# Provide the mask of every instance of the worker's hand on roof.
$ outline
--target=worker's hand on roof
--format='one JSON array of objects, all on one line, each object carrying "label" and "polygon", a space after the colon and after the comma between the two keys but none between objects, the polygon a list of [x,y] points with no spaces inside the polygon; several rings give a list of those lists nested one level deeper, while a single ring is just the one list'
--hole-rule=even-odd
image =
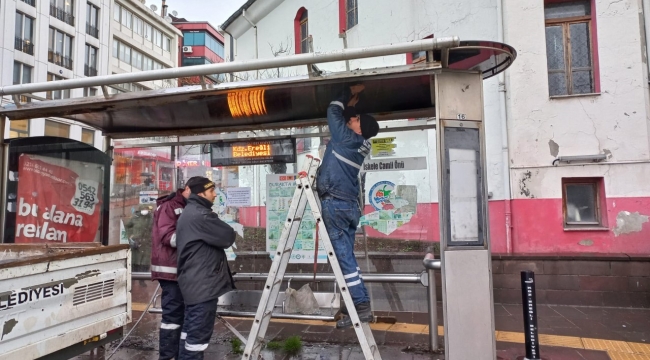
[{"label": "worker's hand on roof", "polygon": [[357,94],[352,96],[347,105],[349,107],[354,107],[357,103],[359,100],[359,95]]}]

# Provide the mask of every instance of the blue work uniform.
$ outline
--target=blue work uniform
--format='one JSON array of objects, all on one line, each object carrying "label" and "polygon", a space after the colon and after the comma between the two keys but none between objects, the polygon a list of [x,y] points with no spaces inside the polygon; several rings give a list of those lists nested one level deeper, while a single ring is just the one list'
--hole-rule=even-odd
[{"label": "blue work uniform", "polygon": [[349,91],[342,94],[339,98],[331,102],[327,110],[327,119],[331,138],[326,147],[324,157],[318,172],[317,181],[317,189],[321,202],[323,220],[352,298],[355,305],[370,301],[368,293],[364,283],[353,251],[356,232],[361,214],[358,202],[359,192],[359,183],[358,176],[363,163],[371,148],[370,142],[347,127],[347,120],[343,115],[345,105],[350,97]]}]

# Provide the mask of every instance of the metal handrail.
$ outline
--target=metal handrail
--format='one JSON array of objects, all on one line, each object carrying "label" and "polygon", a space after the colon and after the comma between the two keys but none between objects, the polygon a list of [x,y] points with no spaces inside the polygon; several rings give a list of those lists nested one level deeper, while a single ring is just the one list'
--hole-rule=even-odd
[{"label": "metal handrail", "polygon": [[17,50],[21,51],[30,55],[34,55],[34,46],[32,42],[28,40],[20,38],[21,37],[15,37],[15,47],[14,45],[15,50]]},{"label": "metal handrail", "polygon": [[452,48],[460,46],[460,38],[450,37],[427,39],[409,42],[350,49],[345,49],[322,53],[318,52],[263,59],[229,62],[173,68],[100,76],[88,78],[78,78],[52,82],[33,83],[0,87],[0,96],[7,95],[16,95],[48,91],[112,85],[117,84],[181,78],[191,76],[201,76],[275,68],[315,64],[401,54],[413,52]]},{"label": "metal handrail", "polygon": [[86,26],[86,33],[96,38],[98,38],[99,34],[99,29],[95,26],[94,26],[89,23],[87,23]]},{"label": "metal handrail", "polygon": [[[380,283],[384,282],[397,283],[418,283],[422,284],[422,273],[402,274],[393,274],[371,273],[369,274],[364,274],[363,277],[364,282],[376,282]],[[265,281],[269,278],[267,273],[238,273],[232,276],[236,281]],[[314,281],[314,275],[306,273],[287,273],[283,276],[285,281],[291,280],[300,282],[305,281]],[[151,273],[143,272],[132,272],[132,280],[151,280]],[[334,274],[328,274],[316,274],[316,281],[327,282],[334,281],[336,280]]]},{"label": "metal handrail", "polygon": [[[61,66],[70,70],[72,70],[73,62],[73,60],[69,57],[63,56],[62,54],[52,51],[54,50],[49,50],[48,53],[48,61],[54,64]],[[60,90],[58,89],[52,89],[55,90]],[[48,83],[52,83],[54,82],[50,82]],[[63,81],[58,81],[61,82]],[[46,90],[49,91],[51,90]]]},{"label": "metal handrail", "polygon": [[84,65],[84,75],[87,76],[97,76],[98,71],[96,68],[89,65]]},{"label": "metal handrail", "polygon": [[74,26],[75,17],[71,14],[67,12],[63,9],[59,8],[54,5],[50,5],[50,15],[72,26]]}]

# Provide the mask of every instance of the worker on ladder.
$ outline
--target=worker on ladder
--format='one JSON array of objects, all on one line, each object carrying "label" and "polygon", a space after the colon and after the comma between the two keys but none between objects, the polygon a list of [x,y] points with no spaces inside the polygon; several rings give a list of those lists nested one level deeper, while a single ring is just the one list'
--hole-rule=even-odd
[{"label": "worker on ladder", "polygon": [[[357,113],[355,107],[365,86],[359,84],[343,89],[341,96],[331,102],[327,110],[327,119],[331,138],[326,147],[324,157],[317,176],[317,190],[321,201],[322,217],[332,245],[360,320],[365,323],[373,320],[368,292],[363,281],[354,253],[355,235],[361,215],[361,210],[358,202],[359,194],[358,176],[363,163],[372,148],[368,139],[378,135],[379,125],[371,115]],[[345,317],[337,322],[337,328],[341,329],[352,326],[352,321],[345,308],[341,310]]]}]

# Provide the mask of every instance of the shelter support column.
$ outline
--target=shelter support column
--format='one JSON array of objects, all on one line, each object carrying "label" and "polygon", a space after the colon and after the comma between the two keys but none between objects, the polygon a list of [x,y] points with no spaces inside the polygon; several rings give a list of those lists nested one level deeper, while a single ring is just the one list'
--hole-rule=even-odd
[{"label": "shelter support column", "polygon": [[490,250],[489,241],[486,168],[485,163],[485,137],[483,117],[483,80],[481,72],[444,71],[435,76],[435,101],[437,125],[440,238],[446,360],[477,359],[496,359]]}]

